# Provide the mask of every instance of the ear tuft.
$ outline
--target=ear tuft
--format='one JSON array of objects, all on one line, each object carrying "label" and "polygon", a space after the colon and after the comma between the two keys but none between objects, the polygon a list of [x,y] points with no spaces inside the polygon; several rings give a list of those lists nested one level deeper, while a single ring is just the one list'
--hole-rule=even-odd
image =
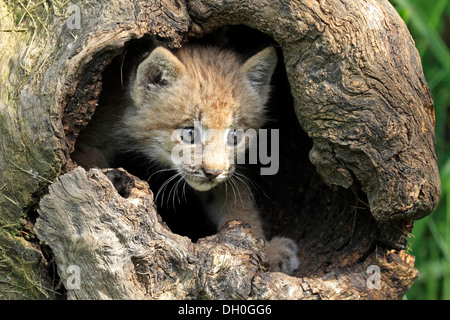
[{"label": "ear tuft", "polygon": [[270,80],[277,64],[277,54],[275,48],[272,46],[262,50],[248,59],[241,68],[241,71],[246,79],[247,79],[252,86],[257,87],[266,86],[270,84]]},{"label": "ear tuft", "polygon": [[177,57],[168,50],[162,47],[156,47],[150,54],[137,68],[136,79],[135,85],[136,85],[145,89],[152,85],[166,86],[171,84],[177,80],[182,75],[186,72],[185,66],[183,64]]}]

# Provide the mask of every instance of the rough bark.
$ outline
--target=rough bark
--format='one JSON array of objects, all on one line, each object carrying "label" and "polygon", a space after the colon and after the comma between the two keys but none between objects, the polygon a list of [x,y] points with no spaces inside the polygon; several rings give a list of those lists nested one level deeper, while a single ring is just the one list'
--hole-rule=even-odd
[{"label": "rough bark", "polygon": [[[40,240],[49,245],[55,256],[60,275],[67,288],[68,266],[79,265],[82,278],[94,271],[104,276],[85,280],[93,287],[67,291],[70,298],[326,298],[400,298],[417,276],[412,257],[405,253],[405,242],[414,221],[428,215],[437,205],[440,192],[439,179],[434,146],[434,112],[432,98],[423,75],[419,56],[407,28],[388,1],[311,1],[239,0],[99,1],[72,1],[80,7],[81,29],[68,29],[67,20],[72,13],[52,0],[50,9],[41,3],[26,10],[16,3],[0,1],[3,18],[0,35],[0,148],[0,293],[1,298],[38,298],[53,296],[43,275],[48,263],[42,258]],[[129,198],[123,198],[101,172],[76,170],[70,158],[78,134],[95,112],[104,80],[102,74],[113,59],[124,53],[130,41],[153,35],[170,48],[177,48],[190,37],[202,37],[223,26],[243,24],[274,38],[281,48],[295,111],[302,129],[293,129],[288,152],[294,157],[282,164],[284,172],[274,179],[274,192],[283,184],[286,192],[270,201],[262,200],[265,216],[271,232],[283,231],[294,237],[301,247],[300,258],[304,263],[294,277],[264,271],[263,244],[254,239],[246,226],[233,221],[217,234],[192,243],[188,238],[175,235],[162,225],[152,207],[151,193],[141,181],[120,171],[119,182],[132,186]],[[382,290],[367,289],[367,271],[371,265],[380,266]],[[41,200],[36,239],[32,232],[38,200],[49,191]],[[16,25],[15,16],[20,16],[25,28]]]}]

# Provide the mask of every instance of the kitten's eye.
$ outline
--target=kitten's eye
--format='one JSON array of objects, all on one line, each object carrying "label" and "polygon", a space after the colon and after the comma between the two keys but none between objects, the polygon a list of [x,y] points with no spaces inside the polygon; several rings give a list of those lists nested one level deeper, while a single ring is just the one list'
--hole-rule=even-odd
[{"label": "kitten's eye", "polygon": [[240,129],[230,129],[227,135],[227,141],[228,145],[232,146],[236,146],[241,142],[244,135],[242,130]]},{"label": "kitten's eye", "polygon": [[197,129],[193,127],[185,127],[187,128],[180,129],[180,135],[181,141],[182,141],[187,144],[195,144],[199,142],[200,141],[200,137]]}]

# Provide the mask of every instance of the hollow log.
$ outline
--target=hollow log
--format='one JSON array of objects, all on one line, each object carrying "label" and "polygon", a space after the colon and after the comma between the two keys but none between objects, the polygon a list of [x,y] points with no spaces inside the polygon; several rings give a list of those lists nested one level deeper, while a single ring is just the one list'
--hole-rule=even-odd
[{"label": "hollow log", "polygon": [[[0,128],[1,132],[0,179],[0,298],[55,298],[55,288],[61,288],[70,299],[400,299],[418,276],[413,257],[407,253],[407,239],[415,221],[429,215],[439,202],[440,186],[435,150],[433,101],[423,74],[420,58],[405,24],[387,1],[335,0],[320,1],[234,0],[100,1],[72,1],[72,6],[43,2],[33,6],[1,1],[2,26],[0,32]],[[268,271],[264,253],[265,243],[252,235],[251,226],[232,220],[216,232],[194,238],[183,234],[170,221],[181,216],[162,218],[153,201],[153,189],[137,171],[130,173],[120,168],[83,170],[70,158],[79,135],[102,106],[102,99],[121,83],[121,67],[151,39],[175,50],[188,42],[215,41],[224,35],[224,44],[231,43],[243,51],[269,43],[277,45],[281,59],[271,109],[276,119],[272,126],[280,129],[280,171],[262,187],[270,197],[256,197],[269,235],[282,234],[295,240],[300,248],[298,255],[301,265],[292,276]],[[63,286],[52,275],[56,270]]]}]

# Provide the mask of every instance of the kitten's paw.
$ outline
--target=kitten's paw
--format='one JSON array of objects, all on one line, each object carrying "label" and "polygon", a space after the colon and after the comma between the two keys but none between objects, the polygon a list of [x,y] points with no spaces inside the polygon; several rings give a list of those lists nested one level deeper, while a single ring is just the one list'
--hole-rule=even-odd
[{"label": "kitten's paw", "polygon": [[266,258],[269,264],[269,270],[273,272],[277,271],[282,272],[291,275],[295,269],[297,269],[300,263],[297,257],[298,247],[296,243],[292,240],[287,238],[281,237],[274,237],[267,243],[266,248]]}]

